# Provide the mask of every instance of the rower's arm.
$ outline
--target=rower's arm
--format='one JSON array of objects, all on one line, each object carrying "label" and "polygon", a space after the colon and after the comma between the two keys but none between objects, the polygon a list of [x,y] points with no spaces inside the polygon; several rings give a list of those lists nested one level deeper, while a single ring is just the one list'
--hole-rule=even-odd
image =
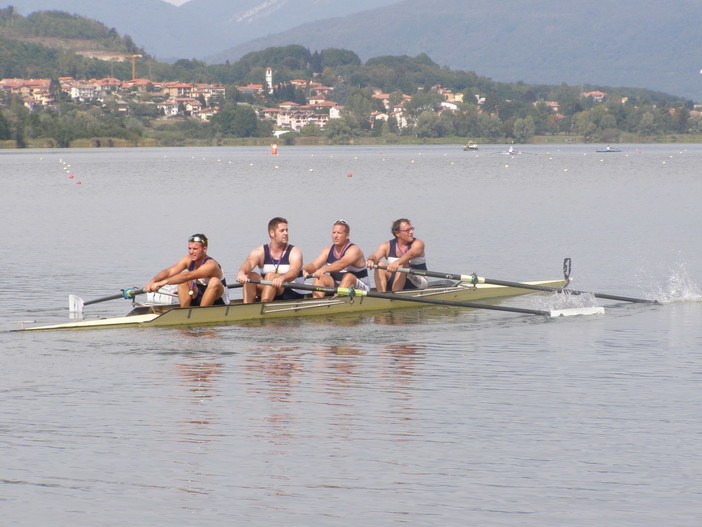
[{"label": "rower's arm", "polygon": [[144,290],[148,292],[153,292],[167,283],[169,278],[181,272],[188,267],[188,263],[189,257],[184,257],[172,266],[162,270],[156,275],[144,286]]},{"label": "rower's arm", "polygon": [[312,275],[318,270],[325,265],[327,257],[329,251],[328,247],[321,251],[319,255],[311,262],[305,265],[303,269],[303,275]]},{"label": "rower's arm", "polygon": [[162,285],[171,284],[180,284],[185,282],[202,278],[218,278],[220,274],[220,268],[216,260],[210,259],[195,270],[179,272],[167,278]]},{"label": "rower's arm", "polygon": [[263,260],[264,251],[263,246],[260,246],[251,251],[239,269],[237,276],[237,281],[244,284],[248,279],[248,274],[254,270]]}]

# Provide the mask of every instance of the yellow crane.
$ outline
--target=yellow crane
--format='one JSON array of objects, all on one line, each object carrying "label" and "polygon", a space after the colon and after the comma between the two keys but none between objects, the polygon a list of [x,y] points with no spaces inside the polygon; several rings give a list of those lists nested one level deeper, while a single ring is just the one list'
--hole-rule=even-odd
[{"label": "yellow crane", "polygon": [[141,58],[143,56],[140,54],[135,54],[131,55],[124,55],[125,58],[127,58],[131,59],[132,69],[132,80],[136,79],[135,63],[135,59],[137,58]]}]

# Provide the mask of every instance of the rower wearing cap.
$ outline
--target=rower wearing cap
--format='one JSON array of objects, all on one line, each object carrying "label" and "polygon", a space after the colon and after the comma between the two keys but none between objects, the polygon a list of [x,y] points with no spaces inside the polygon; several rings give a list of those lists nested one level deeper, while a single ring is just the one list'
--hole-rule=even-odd
[{"label": "rower wearing cap", "polygon": [[[284,282],[304,281],[301,271],[303,263],[303,256],[300,249],[289,243],[288,221],[281,217],[275,217],[268,222],[269,243],[260,246],[251,251],[240,268],[237,277],[238,282],[244,284],[243,291],[243,303],[254,303],[258,297],[262,302],[268,302],[274,300],[300,298],[304,295],[282,286]],[[251,280],[262,280],[271,281],[272,285],[251,284]],[[256,267],[261,272],[256,272]]]},{"label": "rower wearing cap", "polygon": [[[303,272],[314,277],[314,286],[354,288],[369,291],[370,285],[364,254],[360,248],[349,240],[350,232],[350,226],[345,220],[339,219],[333,224],[332,233],[332,245],[325,247],[316,259],[304,267]],[[319,298],[325,296],[325,292],[315,291],[312,296]]]},{"label": "rower wearing cap", "polygon": [[145,292],[155,292],[160,288],[168,284],[178,285],[178,297],[181,307],[194,306],[223,305],[229,304],[228,290],[222,269],[218,262],[211,257],[207,256],[208,242],[207,237],[203,234],[195,234],[188,238],[188,254],[182,258],[174,265],[161,271],[144,286]]},{"label": "rower wearing cap", "polygon": [[[423,289],[427,287],[427,279],[422,276],[396,272],[399,267],[426,270],[425,247],[424,242],[414,236],[415,229],[408,218],[401,218],[394,221],[390,230],[395,238],[382,243],[368,259],[367,266],[371,269],[376,268],[374,277],[376,289],[382,293],[388,290],[395,291],[406,289]],[[378,267],[385,258],[387,264],[382,267]]]}]

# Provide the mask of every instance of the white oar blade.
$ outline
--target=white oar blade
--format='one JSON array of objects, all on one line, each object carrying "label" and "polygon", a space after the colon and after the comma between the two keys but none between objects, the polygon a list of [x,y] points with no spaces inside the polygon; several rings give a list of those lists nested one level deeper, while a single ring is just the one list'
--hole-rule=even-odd
[{"label": "white oar blade", "polygon": [[550,312],[551,317],[569,316],[588,315],[601,315],[605,313],[604,307],[580,307],[578,308],[570,308],[558,310],[554,310]]},{"label": "white oar blade", "polygon": [[72,315],[81,315],[83,311],[84,301],[79,297],[75,295],[69,295],[69,313]]}]

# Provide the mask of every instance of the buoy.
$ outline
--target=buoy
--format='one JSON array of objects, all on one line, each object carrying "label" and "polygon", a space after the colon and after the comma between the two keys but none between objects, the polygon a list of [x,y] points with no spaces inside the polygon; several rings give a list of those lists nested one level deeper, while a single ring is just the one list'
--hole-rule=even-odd
[{"label": "buoy", "polygon": [[277,155],[277,149],[278,151],[277,144],[272,144],[271,147],[271,154],[273,155]]},{"label": "buoy", "polygon": [[347,177],[352,177],[352,173],[347,173]]},{"label": "buoy", "polygon": [[79,180],[75,182],[77,183],[75,184],[81,184],[83,183]]},{"label": "buoy", "polygon": [[68,177],[70,179],[74,178],[73,174],[70,174],[69,172]]}]

